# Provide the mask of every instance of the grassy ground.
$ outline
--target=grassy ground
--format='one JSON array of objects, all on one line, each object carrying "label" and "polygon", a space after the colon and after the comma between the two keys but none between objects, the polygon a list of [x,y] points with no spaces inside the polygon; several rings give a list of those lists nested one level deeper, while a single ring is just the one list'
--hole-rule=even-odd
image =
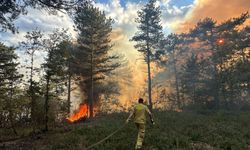
[{"label": "grassy ground", "polygon": [[[156,124],[153,126],[148,123],[146,131],[146,136],[144,146],[144,150],[207,150],[215,150],[219,149],[228,150],[250,150],[250,112],[218,112],[214,113],[210,112],[202,112],[198,113],[184,112],[180,113],[172,112],[154,112]],[[46,134],[42,134],[7,143],[2,144],[2,148],[9,149],[35,149],[58,149],[83,150],[87,147],[95,143],[111,133],[122,125],[126,119],[127,114],[123,113],[118,114],[113,114],[97,118],[93,121],[86,123],[80,123],[63,127],[56,128]],[[137,133],[134,123],[130,123],[108,140],[94,148],[96,150],[133,150]]]}]

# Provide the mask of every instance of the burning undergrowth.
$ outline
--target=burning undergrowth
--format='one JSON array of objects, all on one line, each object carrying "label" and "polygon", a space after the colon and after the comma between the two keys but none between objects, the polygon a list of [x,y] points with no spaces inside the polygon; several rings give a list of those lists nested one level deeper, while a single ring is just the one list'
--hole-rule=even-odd
[{"label": "burning undergrowth", "polygon": [[[79,106],[79,109],[74,113],[70,116],[66,118],[67,121],[71,123],[74,123],[84,121],[89,118],[90,118],[90,112],[89,105],[85,103],[81,103]],[[95,106],[94,108],[93,117],[95,117],[97,112],[97,108]]]}]

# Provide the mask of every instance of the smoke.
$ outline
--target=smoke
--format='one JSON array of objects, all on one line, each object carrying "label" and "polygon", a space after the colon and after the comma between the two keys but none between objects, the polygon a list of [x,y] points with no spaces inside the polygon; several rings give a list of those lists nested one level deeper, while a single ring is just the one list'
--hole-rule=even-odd
[{"label": "smoke", "polygon": [[[250,4],[249,0],[215,0],[217,1],[211,0],[195,0],[193,4],[193,7],[190,11],[186,16],[184,20],[178,23],[174,29],[175,31],[180,32],[186,32],[191,28],[193,28],[196,23],[201,19],[205,18],[206,17],[210,17],[217,21],[217,23],[219,23],[227,20],[228,19],[240,16],[240,14],[245,12],[250,11]],[[248,19],[247,23],[249,26],[250,22]]]},{"label": "smoke", "polygon": [[[116,23],[114,26],[112,33],[110,37],[114,46],[113,48],[114,52],[123,55],[127,60],[127,64],[122,68],[117,70],[115,80],[118,81],[120,88],[120,96],[116,97],[121,105],[128,109],[132,104],[136,102],[139,97],[143,97],[146,101],[148,99],[147,94],[147,67],[142,55],[134,48],[134,42],[129,41],[136,31],[137,24],[132,20],[137,16],[137,10],[140,10],[140,5],[132,5],[132,3],[127,3],[127,9],[122,8],[118,2],[119,1],[114,0],[113,3],[105,5],[103,4],[96,4],[101,10],[105,10],[107,15],[115,19]],[[169,26],[175,32],[185,32],[194,27],[195,24],[201,19],[206,17],[210,17],[218,21],[218,23],[226,20],[233,17],[237,17],[244,12],[249,11],[250,5],[249,0],[219,0],[215,1],[211,0],[194,0],[193,5],[188,9],[183,20],[179,19],[172,20]],[[161,82],[166,88],[168,94],[170,89],[171,90],[169,81],[166,81],[165,75],[156,74],[162,71],[156,65],[152,63],[151,65],[152,71],[152,81],[154,85],[157,82]],[[159,96],[159,90],[153,87],[153,101]],[[164,1],[166,5],[170,2],[168,1]]]},{"label": "smoke", "polygon": [[[110,37],[111,38],[114,45],[113,49],[115,54],[116,53],[122,55],[126,60],[125,64],[115,72],[116,76],[114,79],[117,81],[120,87],[120,96],[116,97],[119,101],[120,105],[121,105],[127,110],[135,103],[137,103],[138,98],[141,97],[145,99],[146,102],[148,99],[147,90],[148,86],[147,82],[148,78],[147,73],[147,65],[142,54],[135,49],[133,44],[136,44],[128,39],[131,39],[130,35],[127,35],[125,30],[121,28],[115,28],[115,30],[114,28]],[[151,77],[152,79],[156,76],[158,72],[162,71],[155,63],[151,63]],[[154,93],[153,95],[152,95],[154,98]]]}]

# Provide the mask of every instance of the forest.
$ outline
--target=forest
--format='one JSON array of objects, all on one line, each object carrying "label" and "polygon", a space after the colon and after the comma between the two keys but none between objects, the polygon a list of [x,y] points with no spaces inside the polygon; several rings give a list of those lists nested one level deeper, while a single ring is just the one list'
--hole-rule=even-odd
[{"label": "forest", "polygon": [[[133,123],[123,125],[139,98],[143,98],[150,111],[152,111],[155,125],[147,123],[146,134],[143,149],[148,150],[190,150],[215,150],[219,149],[232,150],[245,150],[250,149],[250,41],[250,12],[242,10],[236,17],[230,17],[222,22],[207,16],[202,16],[194,25],[183,32],[172,31],[167,33],[163,21],[163,10],[156,0],[147,0],[136,12],[136,17],[129,21],[136,23],[136,30],[128,41],[133,47],[133,52],[132,56],[125,54],[129,49],[118,49],[114,36],[116,20],[95,3],[97,2],[89,0],[1,0],[0,6],[0,149],[78,149],[115,150],[132,150],[136,141],[137,131]],[[18,19],[29,14],[31,10],[43,11],[54,17],[58,17],[62,14],[67,15],[71,20],[73,25],[67,28],[55,28],[46,32],[38,27],[32,28],[22,34],[16,23]],[[21,37],[14,46],[8,39],[6,34]],[[90,147],[118,129],[116,134],[94,147]],[[138,64],[131,61],[134,55],[138,56]],[[68,28],[73,28],[74,33]]]}]

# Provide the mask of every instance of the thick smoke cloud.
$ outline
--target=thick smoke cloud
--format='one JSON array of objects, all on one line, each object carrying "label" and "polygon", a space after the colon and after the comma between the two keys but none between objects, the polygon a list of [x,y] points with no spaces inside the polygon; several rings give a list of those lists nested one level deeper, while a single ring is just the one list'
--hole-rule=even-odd
[{"label": "thick smoke cloud", "polygon": [[[191,9],[184,20],[176,26],[175,30],[179,32],[184,32],[193,27],[199,20],[204,18],[206,17],[210,17],[217,21],[217,23],[219,23],[231,18],[240,16],[240,14],[250,10],[250,1],[248,0],[199,0],[195,0],[193,6],[192,11]],[[248,21],[248,24],[250,24],[250,21]]]}]

